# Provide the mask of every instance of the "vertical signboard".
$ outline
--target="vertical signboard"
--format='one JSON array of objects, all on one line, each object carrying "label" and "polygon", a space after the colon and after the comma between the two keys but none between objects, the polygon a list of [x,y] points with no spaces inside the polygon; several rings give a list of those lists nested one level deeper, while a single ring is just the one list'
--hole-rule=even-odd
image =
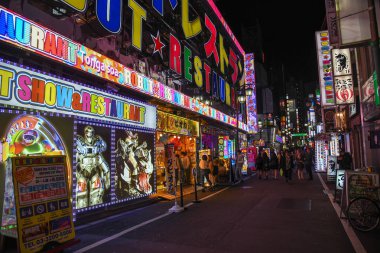
[{"label": "vertical signboard", "polygon": [[247,96],[247,118],[248,132],[252,134],[254,134],[258,132],[257,118],[256,95],[255,73],[254,66],[254,55],[255,54],[251,53],[245,55],[245,83],[248,87],[253,89],[252,94],[253,95]]},{"label": "vertical signboard", "polygon": [[345,179],[345,170],[337,170],[336,183],[336,189],[339,190],[343,190]]},{"label": "vertical signboard", "polygon": [[327,163],[327,181],[331,181],[334,182],[335,180],[337,169],[337,157],[335,156],[328,156]]},{"label": "vertical signboard", "polygon": [[333,49],[332,52],[334,74],[335,94],[337,104],[350,104],[355,102],[355,100],[352,74],[350,54],[350,49]]},{"label": "vertical signboard", "polygon": [[332,45],[340,43],[339,42],[339,34],[337,22],[336,7],[335,0],[325,0],[326,14],[327,25],[329,33],[330,42]]},{"label": "vertical signboard", "polygon": [[380,104],[380,92],[378,82],[376,71],[375,71],[373,75],[374,85],[375,102],[375,103],[378,107]]},{"label": "vertical signboard", "polygon": [[35,157],[16,157],[12,159],[13,180],[14,184],[17,221],[18,240],[20,252],[35,252],[42,251],[47,244],[56,243],[62,243],[74,239],[75,233],[73,222],[69,188],[68,187],[68,177],[65,156],[39,156]]},{"label": "vertical signboard", "polygon": [[176,178],[175,180],[174,162],[175,157],[174,144],[166,144],[165,147],[166,168],[166,174],[165,172],[166,178],[166,184],[167,192],[170,194],[175,195],[175,186],[176,188],[175,182]]},{"label": "vertical signboard", "polygon": [[335,105],[334,97],[333,76],[332,70],[331,51],[329,39],[328,31],[317,31],[315,34],[316,38],[317,54],[318,59],[319,77],[321,96],[321,102],[322,106],[328,106]]}]

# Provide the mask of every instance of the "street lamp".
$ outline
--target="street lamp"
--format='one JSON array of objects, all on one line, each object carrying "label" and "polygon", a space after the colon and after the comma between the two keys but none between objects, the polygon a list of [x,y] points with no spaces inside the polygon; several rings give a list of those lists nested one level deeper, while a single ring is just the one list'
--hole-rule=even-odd
[{"label": "street lamp", "polygon": [[[235,152],[235,172],[237,172],[237,163],[239,146],[239,103],[242,104],[246,102],[246,95],[247,95],[245,86],[241,86],[242,90],[239,89],[240,87],[237,88],[237,97],[235,107],[236,105],[236,118],[237,120],[236,131]],[[235,173],[236,177],[238,175],[241,177],[241,172],[239,173]],[[253,93],[250,90],[251,94]],[[239,178],[240,181],[242,178]],[[235,178],[234,182],[235,180],[238,178]]]},{"label": "street lamp", "polygon": [[247,97],[248,96],[252,96],[253,92],[253,88],[249,87],[246,87],[245,92]]},{"label": "street lamp", "polygon": [[246,97],[244,93],[244,91],[242,92],[240,92],[238,96],[238,102],[240,103],[244,103],[246,101]]}]

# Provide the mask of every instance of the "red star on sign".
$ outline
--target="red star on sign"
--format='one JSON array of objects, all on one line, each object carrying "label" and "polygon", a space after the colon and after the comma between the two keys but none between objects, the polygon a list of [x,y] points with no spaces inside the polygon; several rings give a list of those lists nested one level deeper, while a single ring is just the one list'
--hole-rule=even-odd
[{"label": "red star on sign", "polygon": [[154,49],[153,54],[156,54],[154,53],[159,52],[162,59],[163,59],[162,52],[162,50],[165,46],[166,45],[162,43],[160,39],[160,35],[158,30],[157,33],[156,37],[155,38],[152,34],[151,37],[154,43]]}]

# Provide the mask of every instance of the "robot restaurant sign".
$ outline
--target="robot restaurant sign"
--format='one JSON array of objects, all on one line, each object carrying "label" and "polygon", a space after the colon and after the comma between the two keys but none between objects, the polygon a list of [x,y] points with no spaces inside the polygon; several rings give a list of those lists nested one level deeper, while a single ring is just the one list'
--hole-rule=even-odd
[{"label": "robot restaurant sign", "polygon": [[[59,34],[52,31],[1,6],[0,7],[0,40],[4,41],[30,51],[36,53],[77,69],[137,91],[168,102],[170,103],[225,123],[232,126],[238,125],[236,119],[209,106],[175,90],[157,81],[138,73],[115,61]],[[248,129],[247,125],[239,122],[239,128],[246,130]]]},{"label": "robot restaurant sign", "polygon": [[80,116],[84,116],[89,118],[110,120],[117,123],[126,123],[132,125],[154,129],[156,128],[156,108],[139,102],[133,101],[83,86],[29,70],[1,62],[0,65],[0,104],[27,108],[46,111]]}]

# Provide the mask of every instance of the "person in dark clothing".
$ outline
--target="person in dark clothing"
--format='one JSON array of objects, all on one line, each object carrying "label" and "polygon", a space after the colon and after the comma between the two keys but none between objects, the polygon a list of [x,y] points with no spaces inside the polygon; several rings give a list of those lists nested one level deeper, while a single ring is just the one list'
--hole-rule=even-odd
[{"label": "person in dark clothing", "polygon": [[278,156],[280,172],[281,174],[281,170],[282,170],[286,179],[287,179],[286,174],[285,176],[286,172],[286,158],[285,153],[282,149],[279,153],[279,156]]},{"label": "person in dark clothing", "polygon": [[256,165],[256,169],[258,172],[258,178],[261,179],[263,175],[263,162],[262,153],[261,149],[258,153],[258,156],[256,158],[256,162],[255,160]]},{"label": "person in dark clothing", "polygon": [[353,169],[352,168],[352,158],[350,153],[349,152],[345,152],[343,155],[342,161],[341,159],[339,166],[340,164],[340,169],[347,170]]},{"label": "person in dark clothing", "polygon": [[263,153],[263,169],[266,181],[267,179],[268,181],[269,172],[270,168],[269,163],[269,158],[266,152],[264,150]]},{"label": "person in dark clothing", "polygon": [[271,149],[270,154],[270,158],[269,163],[270,169],[273,173],[273,178],[277,181],[279,172],[278,174],[279,169],[278,158],[276,154],[273,149]]},{"label": "person in dark clothing", "polygon": [[309,175],[309,180],[313,180],[312,165],[313,167],[313,155],[309,147],[307,147],[306,150],[304,161],[304,166],[308,175]]},{"label": "person in dark clothing", "polygon": [[[290,151],[286,151],[285,154],[285,167],[283,168],[284,170],[284,174],[286,181],[287,182],[291,180],[293,163],[293,159],[291,154]],[[281,165],[281,162],[280,163]]]}]

